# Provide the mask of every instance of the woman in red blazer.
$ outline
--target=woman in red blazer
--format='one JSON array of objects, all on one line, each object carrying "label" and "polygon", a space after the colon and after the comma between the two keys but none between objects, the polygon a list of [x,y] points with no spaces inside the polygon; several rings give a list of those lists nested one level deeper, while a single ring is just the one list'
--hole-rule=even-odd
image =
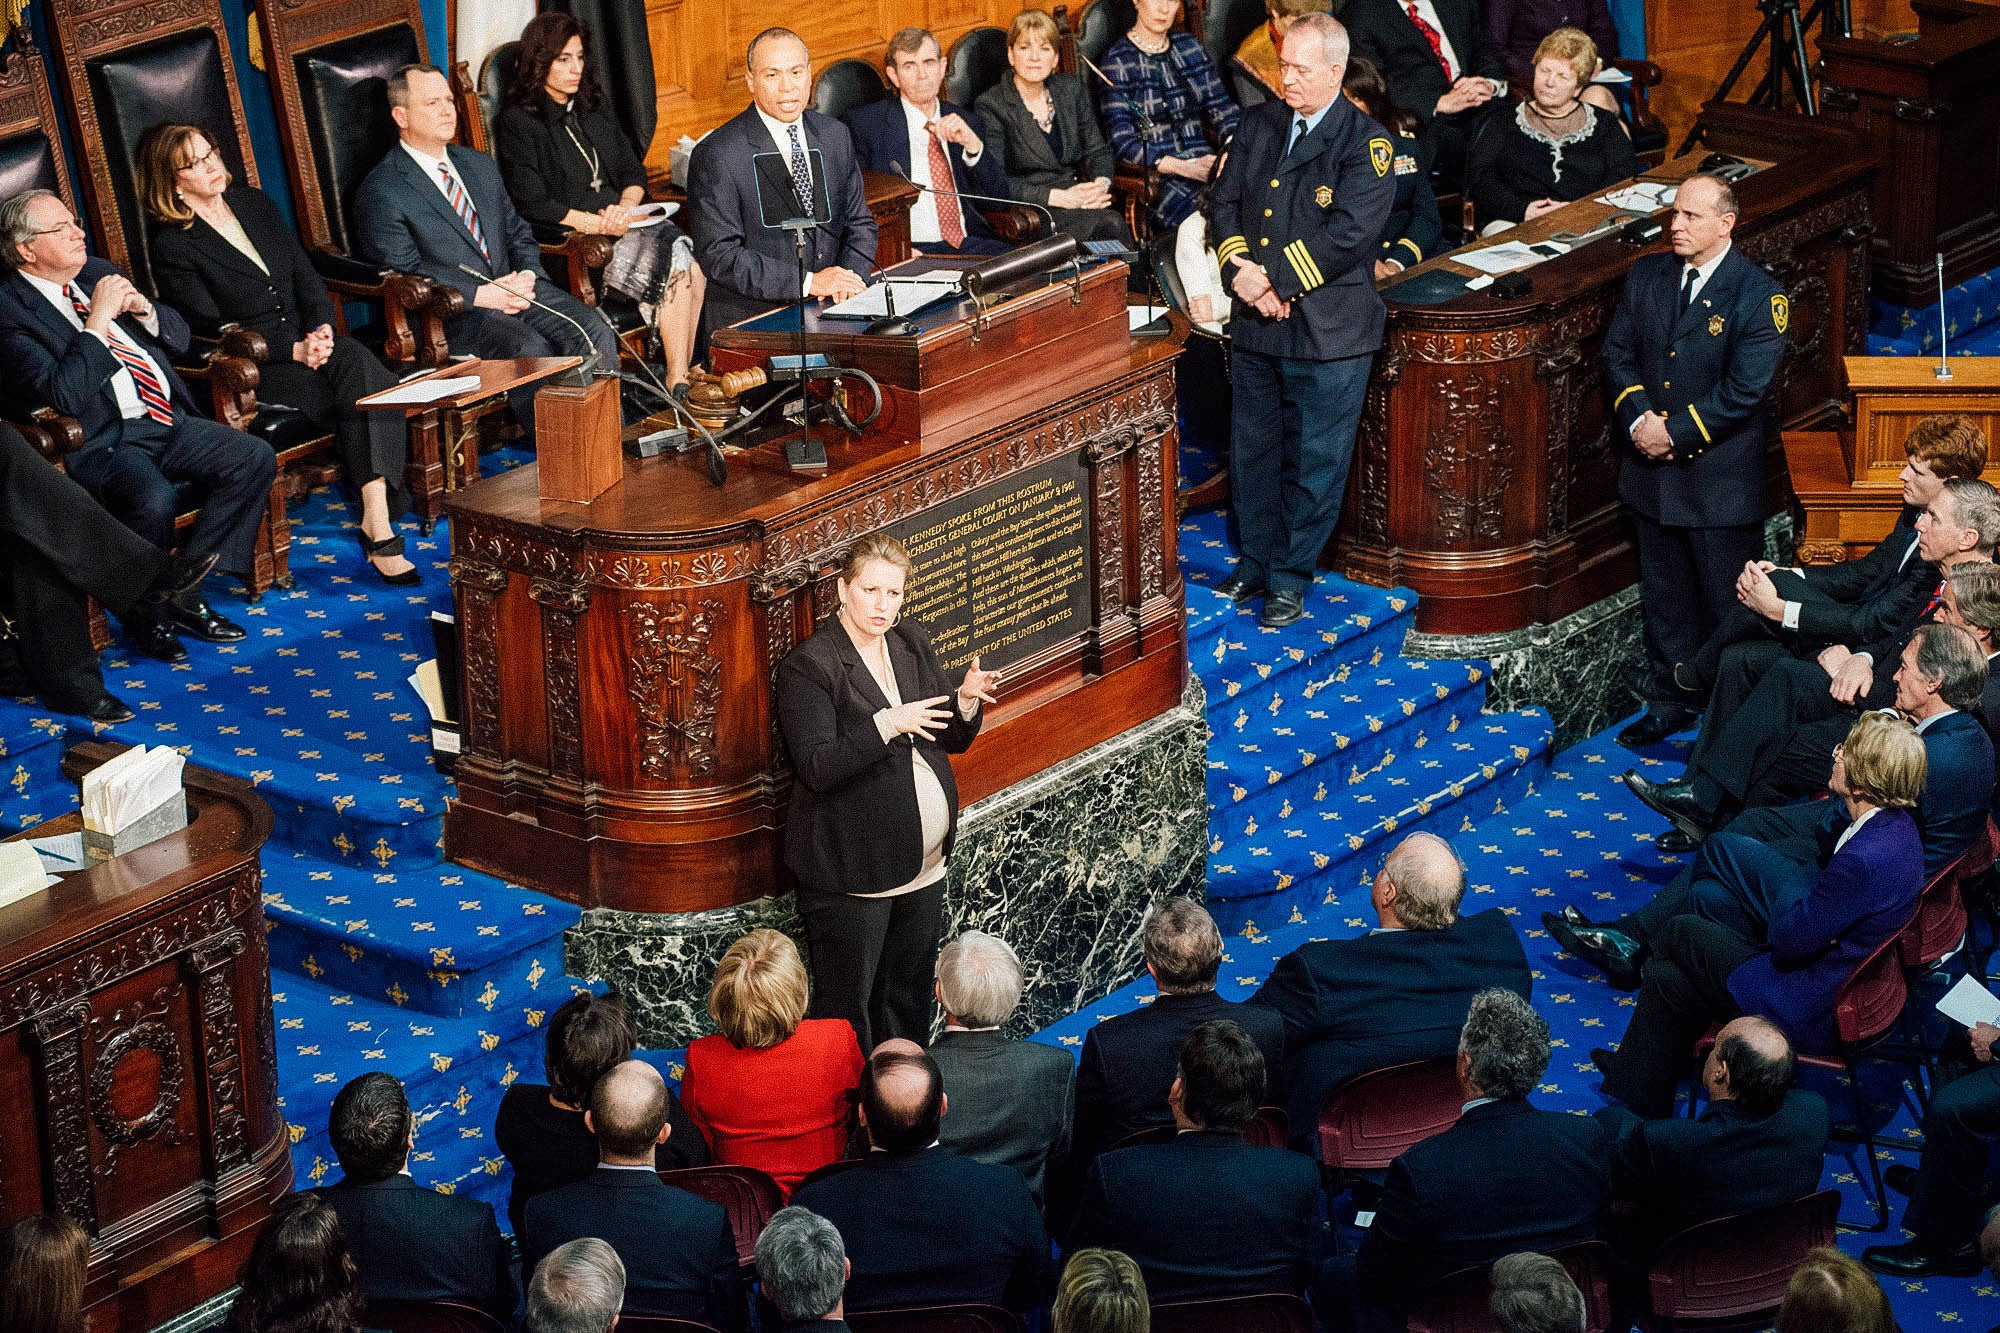
[{"label": "woman in red blazer", "polygon": [[852,1026],[844,1019],[805,1019],[809,979],[795,944],[779,931],[758,928],[735,942],[723,955],[708,997],[708,1012],[721,1031],[691,1044],[680,1092],[683,1106],[704,1134],[718,1163],[754,1167],[772,1175],[787,1193],[808,1173],[843,1156],[864,1059]]}]

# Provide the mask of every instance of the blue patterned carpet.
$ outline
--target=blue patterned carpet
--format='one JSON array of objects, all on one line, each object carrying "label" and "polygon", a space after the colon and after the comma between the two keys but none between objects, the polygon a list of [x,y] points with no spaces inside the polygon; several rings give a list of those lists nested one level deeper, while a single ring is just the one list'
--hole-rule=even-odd
[{"label": "blue patterned carpet", "polygon": [[[358,1071],[383,1068],[404,1079],[422,1118],[413,1170],[425,1184],[504,1203],[507,1170],[490,1140],[493,1112],[506,1085],[540,1076],[541,1022],[582,980],[562,975],[561,936],[577,909],[438,859],[440,817],[451,787],[430,772],[423,710],[404,679],[430,648],[424,615],[447,604],[445,532],[410,544],[428,582],[413,594],[381,585],[362,571],[338,494],[322,491],[295,514],[293,565],[300,586],[251,608],[225,593],[216,600],[251,630],[247,642],[225,650],[196,645],[179,668],[111,651],[106,681],[140,713],[110,736],[183,746],[194,762],[253,780],[278,814],[265,859],[282,1089],[301,1184],[338,1174],[323,1129],[332,1093]],[[1614,779],[1634,759],[1603,736],[1551,757],[1548,719],[1534,711],[1486,715],[1481,665],[1404,660],[1398,650],[1415,606],[1412,594],[1323,579],[1298,625],[1270,632],[1208,590],[1229,565],[1223,517],[1195,515],[1182,530],[1192,664],[1209,692],[1210,890],[1230,945],[1221,985],[1232,998],[1252,992],[1281,953],[1308,939],[1356,933],[1368,926],[1366,880],[1397,834],[1422,826],[1453,839],[1471,870],[1470,908],[1499,904],[1521,926],[1536,973],[1536,1003],[1555,1029],[1556,1057],[1537,1101],[1582,1114],[1601,1104],[1587,1050],[1619,1036],[1630,999],[1552,948],[1535,919],[1540,910],[1574,899],[1596,916],[1639,902],[1676,869],[1651,843],[1660,826]],[[32,825],[75,805],[55,763],[80,722],[0,699],[0,817],[10,829]],[[2000,1297],[1986,1280],[1898,1284],[1890,1294],[1907,1331],[2000,1323]],[[1149,987],[1129,985],[1046,1030],[1041,1039],[1075,1049],[1088,1025],[1150,999]],[[1853,1159],[1838,1149],[1827,1156],[1827,1181],[1846,1193],[1845,1219],[1866,1219]],[[1675,772],[1679,746],[1669,742],[1638,762]],[[650,1055],[676,1076],[678,1051]],[[1887,1130],[1913,1135],[1906,1110]]]}]

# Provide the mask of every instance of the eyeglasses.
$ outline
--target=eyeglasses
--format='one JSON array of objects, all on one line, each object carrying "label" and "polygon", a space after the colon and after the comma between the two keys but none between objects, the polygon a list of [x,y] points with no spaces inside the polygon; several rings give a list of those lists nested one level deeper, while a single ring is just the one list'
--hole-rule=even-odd
[{"label": "eyeglasses", "polygon": [[208,151],[199,157],[181,164],[176,170],[185,171],[192,170],[203,165],[215,157],[220,149],[215,145],[211,144]]}]

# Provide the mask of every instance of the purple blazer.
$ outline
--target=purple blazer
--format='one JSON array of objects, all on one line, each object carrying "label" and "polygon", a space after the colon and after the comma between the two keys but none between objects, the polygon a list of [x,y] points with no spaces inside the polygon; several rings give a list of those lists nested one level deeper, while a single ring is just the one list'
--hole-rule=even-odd
[{"label": "purple blazer", "polygon": [[1778,1024],[1802,1052],[1830,1053],[1836,1044],[1833,1009],[1838,987],[1869,953],[1908,924],[1923,886],[1923,848],[1914,818],[1907,811],[1884,809],[1873,815],[1829,862],[1802,898],[1770,924],[1769,951],[1740,964],[1729,976],[1729,991],[1746,1013],[1768,1017]]}]

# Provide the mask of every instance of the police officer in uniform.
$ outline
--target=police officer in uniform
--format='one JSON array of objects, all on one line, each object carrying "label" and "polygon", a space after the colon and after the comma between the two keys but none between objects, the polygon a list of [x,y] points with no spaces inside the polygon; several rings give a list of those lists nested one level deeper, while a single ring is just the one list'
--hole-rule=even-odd
[{"label": "police officer in uniform", "polygon": [[1240,559],[1218,590],[1238,602],[1263,593],[1262,625],[1280,627],[1300,619],[1317,562],[1338,520],[1373,354],[1381,343],[1385,312],[1374,283],[1373,263],[1395,193],[1389,132],[1339,94],[1350,45],[1345,27],[1327,15],[1304,15],[1285,34],[1279,60],[1284,100],[1246,109],[1211,203],[1218,261],[1235,298],[1232,317],[1231,485],[1241,544]]},{"label": "police officer in uniform", "polygon": [[[1788,298],[1769,275],[1733,250],[1730,239],[1739,206],[1729,182],[1704,172],[1681,184],[1671,220],[1672,254],[1649,255],[1635,262],[1602,346],[1602,361],[1615,416],[1630,437],[1631,449],[1622,459],[1619,490],[1637,525],[1645,635],[1655,677],[1669,678],[1672,663],[1688,660],[1736,599],[1736,583],[1746,564],[1761,556],[1766,402],[1787,346]],[[1618,735],[1621,745],[1651,744],[1694,721],[1693,710],[1655,688],[1646,713]]]}]

